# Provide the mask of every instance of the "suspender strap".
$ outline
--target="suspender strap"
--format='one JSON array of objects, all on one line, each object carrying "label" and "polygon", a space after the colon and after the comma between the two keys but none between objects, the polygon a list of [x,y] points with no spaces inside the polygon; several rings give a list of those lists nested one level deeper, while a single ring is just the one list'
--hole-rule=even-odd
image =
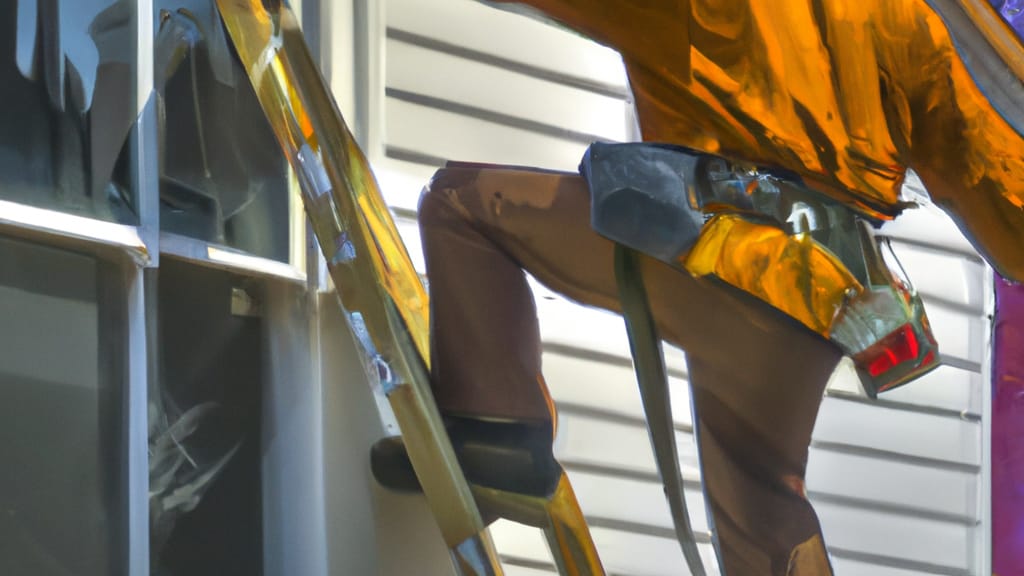
[{"label": "suspender strap", "polygon": [[648,431],[669,504],[677,537],[691,573],[695,576],[702,576],[706,574],[699,554],[688,514],[679,462],[672,416],[666,368],[655,324],[651,315],[646,292],[640,272],[638,252],[616,243],[615,272],[638,383],[648,424]]}]

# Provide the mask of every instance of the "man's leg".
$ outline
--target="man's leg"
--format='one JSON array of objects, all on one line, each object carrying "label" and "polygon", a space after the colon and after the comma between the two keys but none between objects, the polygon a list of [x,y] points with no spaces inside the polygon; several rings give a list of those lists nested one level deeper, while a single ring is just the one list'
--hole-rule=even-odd
[{"label": "man's leg", "polygon": [[[541,373],[541,352],[534,304],[523,269],[551,288],[584,304],[619,312],[614,269],[614,245],[590,229],[589,193],[579,175],[455,165],[438,172],[422,199],[420,213],[431,296],[433,384],[440,409],[446,414],[488,419],[549,422],[552,410]],[[807,449],[823,389],[840,355],[838,349],[784,314],[735,289],[713,281],[698,279],[650,258],[642,258],[641,269],[660,336],[687,351],[695,405],[702,469],[726,571],[730,574],[787,574],[790,565],[813,565],[817,555],[827,573],[816,515],[802,493]]]}]

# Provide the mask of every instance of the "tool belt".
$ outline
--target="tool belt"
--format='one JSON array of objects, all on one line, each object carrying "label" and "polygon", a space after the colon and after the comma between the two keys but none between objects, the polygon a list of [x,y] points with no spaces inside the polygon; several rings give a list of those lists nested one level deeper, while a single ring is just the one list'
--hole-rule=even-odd
[{"label": "tool belt", "polygon": [[611,144],[595,143],[587,150],[580,167],[592,195],[592,226],[600,235],[698,276],[713,276],[772,305],[838,345],[854,361],[866,392],[871,396],[905,383],[938,366],[938,352],[921,300],[906,277],[887,240],[876,238],[872,230],[877,225],[848,207],[805,186],[797,176],[784,172],[750,166],[676,146],[642,143]]}]

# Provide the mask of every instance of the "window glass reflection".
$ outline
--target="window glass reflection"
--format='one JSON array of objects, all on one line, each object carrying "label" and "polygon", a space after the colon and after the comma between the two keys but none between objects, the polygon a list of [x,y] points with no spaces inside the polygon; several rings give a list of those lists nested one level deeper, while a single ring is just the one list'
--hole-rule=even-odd
[{"label": "window glass reflection", "polygon": [[234,247],[258,255],[283,261],[288,257],[288,175],[286,163],[211,0],[156,0],[156,33],[154,53],[154,72],[161,99],[160,130],[160,168],[161,226],[165,230]]},{"label": "window glass reflection", "polygon": [[6,0],[0,4],[0,113],[0,198],[122,223],[137,224],[135,191],[131,183],[131,158],[126,144],[136,117],[136,3],[132,0]]},{"label": "window glass reflection", "polygon": [[[176,444],[151,449],[151,465],[170,472],[150,474],[153,573],[165,576],[245,576],[262,574],[262,529],[261,434],[262,396],[265,367],[264,323],[260,303],[263,298],[261,285],[233,275],[164,258],[161,263],[158,287],[160,406],[150,405],[151,421],[156,420],[160,429],[177,429]],[[161,466],[158,462],[178,462],[172,467]]]},{"label": "window glass reflection", "polygon": [[100,576],[123,573],[125,503],[121,405],[123,376],[116,358],[123,358],[123,330],[117,322],[117,305],[105,280],[115,275],[105,274],[102,265],[92,258],[0,237],[0,463],[0,574],[44,576]]}]

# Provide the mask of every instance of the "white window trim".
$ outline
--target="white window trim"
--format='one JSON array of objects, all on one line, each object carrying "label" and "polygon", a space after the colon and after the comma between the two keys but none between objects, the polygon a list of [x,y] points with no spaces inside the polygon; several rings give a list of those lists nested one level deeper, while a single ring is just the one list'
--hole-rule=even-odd
[{"label": "white window trim", "polygon": [[981,448],[981,468],[979,486],[979,515],[980,526],[975,538],[975,557],[974,564],[979,570],[978,574],[993,574],[993,557],[992,464],[992,454],[993,378],[994,336],[992,323],[995,317],[995,283],[994,271],[986,263],[985,270],[984,299],[986,303],[985,314],[988,319],[989,339],[982,361],[982,405]]},{"label": "white window trim", "polygon": [[127,464],[127,534],[128,558],[127,573],[131,576],[148,576],[150,571],[149,528],[148,395],[150,344],[147,329],[148,322],[145,291],[147,285],[144,269],[137,267],[128,273],[126,321],[127,325],[128,366],[124,407],[127,418],[126,450]]},{"label": "white window trim", "polygon": [[227,270],[245,275],[268,278],[302,284],[306,284],[306,274],[288,263],[254,255],[225,246],[169,232],[159,232],[159,244],[161,252],[195,264]]},{"label": "white window trim", "polygon": [[46,209],[4,200],[0,200],[0,230],[15,236],[40,236],[52,240],[59,240],[63,239],[107,246],[123,250],[139,265],[148,265],[150,258],[150,251],[140,235],[138,227],[102,221],[55,210]]}]

